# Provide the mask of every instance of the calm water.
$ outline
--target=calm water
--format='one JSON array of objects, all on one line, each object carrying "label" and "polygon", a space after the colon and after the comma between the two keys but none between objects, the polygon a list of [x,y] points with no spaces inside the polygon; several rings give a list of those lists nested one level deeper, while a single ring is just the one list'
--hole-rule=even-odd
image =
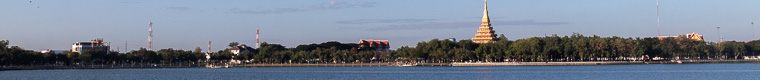
[{"label": "calm water", "polygon": [[445,80],[477,80],[482,79],[489,80],[493,79],[498,80],[508,79],[519,80],[675,80],[760,80],[760,64],[652,64],[648,65],[611,65],[589,66],[519,66],[497,67],[280,67],[258,68],[241,68],[219,69],[193,68],[140,69],[94,69],[72,70],[30,70],[0,71],[0,79],[5,80],[184,80],[188,79],[237,80],[340,80]]}]

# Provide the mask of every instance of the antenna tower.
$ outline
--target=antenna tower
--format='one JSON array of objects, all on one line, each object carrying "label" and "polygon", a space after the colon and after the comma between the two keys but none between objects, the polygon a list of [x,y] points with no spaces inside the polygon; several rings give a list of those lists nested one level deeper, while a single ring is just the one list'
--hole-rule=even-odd
[{"label": "antenna tower", "polygon": [[661,28],[661,24],[660,20],[661,22],[660,17],[660,0],[655,0],[657,1],[656,5],[658,6],[656,6],[657,10],[656,8],[657,23],[657,28],[658,36],[662,36]]},{"label": "antenna tower", "polygon": [[147,48],[150,50],[154,49],[153,48],[153,25],[152,21],[149,20],[148,29],[148,37]]},{"label": "antenna tower", "polygon": [[256,43],[255,41],[256,45],[256,48],[260,48],[260,29],[257,29],[256,32]]},{"label": "antenna tower", "polygon": [[211,53],[212,51],[211,46],[212,42],[210,41],[208,41],[207,49],[208,47],[207,52],[207,53]]}]

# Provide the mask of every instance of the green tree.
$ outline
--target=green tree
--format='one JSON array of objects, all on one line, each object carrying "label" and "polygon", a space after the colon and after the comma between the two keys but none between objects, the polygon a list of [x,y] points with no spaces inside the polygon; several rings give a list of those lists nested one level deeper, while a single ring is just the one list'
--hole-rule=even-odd
[{"label": "green tree", "polygon": [[228,47],[235,47],[239,45],[239,43],[237,42],[232,42],[228,44]]},{"label": "green tree", "polygon": [[200,61],[201,60],[206,60],[206,53],[205,55],[203,51],[202,53],[202,49],[200,47],[196,47],[193,52],[194,55],[196,59]]},{"label": "green tree", "polygon": [[127,59],[128,59],[135,62],[142,63],[156,63],[160,62],[161,58],[155,51],[148,50],[144,48],[140,48],[140,49],[135,51],[131,51],[127,53]]}]

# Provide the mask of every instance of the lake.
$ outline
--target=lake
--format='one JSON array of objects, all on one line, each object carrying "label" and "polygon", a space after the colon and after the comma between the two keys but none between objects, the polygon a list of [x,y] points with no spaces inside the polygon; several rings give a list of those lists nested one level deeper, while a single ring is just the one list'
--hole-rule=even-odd
[{"label": "lake", "polygon": [[147,69],[77,69],[55,70],[22,70],[0,71],[0,77],[3,80],[185,80],[189,79],[214,80],[474,80],[502,80],[506,79],[517,80],[755,80],[760,79],[760,64],[641,64],[639,65],[607,65],[585,66],[514,66],[492,67],[276,67],[242,68],[212,69],[204,68],[169,68]]}]

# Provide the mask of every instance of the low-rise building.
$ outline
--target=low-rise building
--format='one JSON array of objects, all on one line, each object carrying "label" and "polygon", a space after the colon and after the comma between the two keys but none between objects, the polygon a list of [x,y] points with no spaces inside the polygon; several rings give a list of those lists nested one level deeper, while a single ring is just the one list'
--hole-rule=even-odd
[{"label": "low-rise building", "polygon": [[686,39],[697,41],[704,41],[704,39],[703,35],[700,34],[695,32],[691,32],[693,33],[684,34],[686,35],[670,36],[657,36],[657,39],[661,40],[672,39],[676,39],[680,37],[682,37]]},{"label": "low-rise building", "polygon": [[105,43],[103,39],[99,38],[97,39],[95,39],[90,41],[74,42],[76,43],[72,44],[72,47],[70,51],[71,52],[80,52],[90,50],[104,51],[108,51],[110,50],[110,46],[106,43]]},{"label": "low-rise building", "polygon": [[237,55],[241,53],[241,51],[246,50],[251,51],[255,51],[255,49],[251,47],[244,44],[240,44],[240,45],[228,48],[226,49],[228,50],[235,55]]},{"label": "low-rise building", "polygon": [[383,50],[388,50],[390,49],[389,40],[360,40],[359,43],[359,49],[366,49]]}]

